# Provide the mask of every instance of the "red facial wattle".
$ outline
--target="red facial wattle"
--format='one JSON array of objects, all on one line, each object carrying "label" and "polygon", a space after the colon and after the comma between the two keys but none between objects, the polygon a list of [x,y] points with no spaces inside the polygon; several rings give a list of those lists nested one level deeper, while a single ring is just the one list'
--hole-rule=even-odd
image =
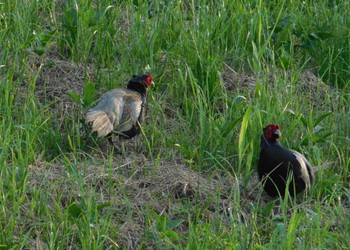
[{"label": "red facial wattle", "polygon": [[275,138],[279,138],[281,137],[280,126],[277,124],[272,124],[268,125],[264,131],[264,136],[269,139]]},{"label": "red facial wattle", "polygon": [[153,83],[154,85],[152,76],[153,75],[149,74],[147,75],[146,76],[145,82],[147,86],[148,87],[150,87]]}]

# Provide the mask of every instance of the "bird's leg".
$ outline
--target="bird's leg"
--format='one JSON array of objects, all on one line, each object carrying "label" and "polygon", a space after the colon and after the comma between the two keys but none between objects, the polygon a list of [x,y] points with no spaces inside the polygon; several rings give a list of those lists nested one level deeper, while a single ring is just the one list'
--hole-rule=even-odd
[{"label": "bird's leg", "polygon": [[123,154],[124,150],[124,149],[122,144],[122,149],[117,145],[118,144],[114,142],[113,139],[112,135],[110,135],[107,139],[111,147],[113,147],[118,154]]},{"label": "bird's leg", "polygon": [[125,155],[125,145],[123,140],[121,140],[121,155]]},{"label": "bird's leg", "polygon": [[140,149],[138,148],[140,144],[139,142],[138,144],[139,140],[137,140],[136,136],[133,141],[134,141],[134,150],[137,151]]},{"label": "bird's leg", "polygon": [[110,145],[114,145],[114,143],[112,137],[113,136],[109,136],[107,139]]}]

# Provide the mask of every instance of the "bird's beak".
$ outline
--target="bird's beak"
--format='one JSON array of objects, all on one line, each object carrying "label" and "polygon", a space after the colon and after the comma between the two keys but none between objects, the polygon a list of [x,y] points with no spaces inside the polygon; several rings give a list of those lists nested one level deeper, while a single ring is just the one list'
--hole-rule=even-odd
[{"label": "bird's beak", "polygon": [[151,85],[155,85],[154,80],[153,82],[152,80]]},{"label": "bird's beak", "polygon": [[279,137],[281,136],[281,133],[279,129],[276,129],[274,132],[275,135]]}]

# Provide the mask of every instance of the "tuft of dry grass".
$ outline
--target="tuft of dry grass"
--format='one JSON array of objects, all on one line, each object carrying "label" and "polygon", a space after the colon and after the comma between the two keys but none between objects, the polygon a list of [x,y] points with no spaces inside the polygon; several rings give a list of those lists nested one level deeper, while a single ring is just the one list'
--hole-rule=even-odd
[{"label": "tuft of dry grass", "polygon": [[[188,215],[182,211],[184,204],[203,209],[202,216],[210,223],[216,221],[218,216],[222,220],[222,224],[229,227],[233,209],[235,210],[233,202],[235,193],[239,193],[242,211],[234,211],[239,215],[243,222],[251,216],[250,203],[258,202],[260,189],[257,185],[257,176],[251,178],[249,185],[254,190],[244,190],[241,182],[227,173],[217,174],[212,178],[203,173],[197,172],[186,165],[177,163],[176,161],[163,161],[154,169],[154,163],[141,154],[129,153],[125,156],[116,155],[111,161],[95,154],[93,160],[87,160],[75,166],[76,172],[72,172],[67,165],[61,162],[47,162],[39,160],[28,167],[28,176],[27,181],[28,189],[25,207],[29,207],[33,196],[30,190],[46,190],[48,210],[54,212],[58,203],[63,212],[71,203],[78,203],[93,195],[97,204],[110,203],[109,207],[105,208],[101,213],[111,215],[110,219],[114,228],[118,233],[114,239],[119,245],[135,250],[145,236],[146,223],[150,220],[147,210],[154,211],[160,216],[166,216],[170,218],[182,218],[184,222],[175,229],[182,233],[188,232],[188,225],[185,221]],[[22,223],[29,225],[34,220],[40,221],[40,217],[35,219],[31,216],[25,216],[30,211],[23,211],[23,217],[28,219]]]}]

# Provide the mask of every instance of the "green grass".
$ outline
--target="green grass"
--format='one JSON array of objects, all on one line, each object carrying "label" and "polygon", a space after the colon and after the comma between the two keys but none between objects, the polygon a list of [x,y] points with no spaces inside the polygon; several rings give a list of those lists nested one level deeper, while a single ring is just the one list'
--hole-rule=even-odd
[{"label": "green grass", "polygon": [[[240,248],[259,249],[350,249],[350,189],[349,185],[350,165],[349,127],[350,107],[350,22],[348,1],[270,1],[174,1],[170,0],[160,1],[53,1],[2,1],[0,5],[0,249],[92,249],[119,248],[234,249]],[[126,142],[126,153],[120,156],[104,143],[96,144],[89,136],[83,121],[83,114],[91,100],[78,106],[69,95],[70,90],[82,96],[84,85],[94,83],[98,94],[112,88],[123,86],[128,78],[143,71],[147,64],[151,65],[156,85],[148,92],[148,112],[142,135],[132,142]],[[260,187],[253,186],[259,152],[261,131],[266,124],[274,122],[282,124],[282,144],[302,152],[318,168],[317,179],[310,193],[292,199],[285,197],[275,200],[267,200]]]}]

